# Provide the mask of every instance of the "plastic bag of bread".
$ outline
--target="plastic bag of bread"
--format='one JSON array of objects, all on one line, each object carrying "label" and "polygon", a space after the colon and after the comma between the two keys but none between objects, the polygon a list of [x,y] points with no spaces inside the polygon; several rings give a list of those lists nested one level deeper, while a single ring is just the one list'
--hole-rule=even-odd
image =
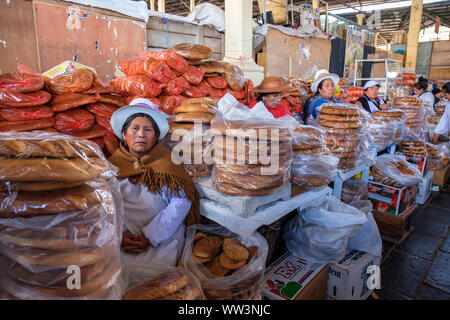
[{"label": "plastic bag of bread", "polygon": [[5,73],[0,76],[0,91],[7,91],[13,93],[28,93],[38,91],[42,89],[44,85],[44,79],[41,75],[37,74],[23,73]]},{"label": "plastic bag of bread", "polygon": [[312,189],[328,185],[333,177],[335,176],[338,170],[339,158],[331,154],[327,155],[318,155],[312,154],[310,155],[297,155],[293,160],[291,167],[291,182],[308,189]]},{"label": "plastic bag of bread", "polygon": [[49,88],[52,93],[58,94],[62,94],[70,92],[82,92],[87,90],[91,88],[96,77],[96,76],[91,70],[83,68],[79,68],[69,72],[58,75],[52,78],[49,83]]},{"label": "plastic bag of bread", "polygon": [[200,282],[203,292],[208,300],[245,300],[260,299],[260,292],[262,288],[268,249],[267,241],[257,232],[246,238],[238,236],[222,226],[212,225],[194,225],[187,228],[186,235],[186,240],[180,263],[181,267],[191,272]]},{"label": "plastic bag of bread", "polygon": [[0,109],[0,120],[13,121],[21,121],[50,118],[53,117],[54,113],[50,107],[46,106],[38,106],[34,107],[14,108],[4,108]]},{"label": "plastic bag of bread", "polygon": [[100,177],[109,177],[117,175],[117,169],[108,162],[96,144],[90,141],[56,133],[40,132],[6,133],[0,133],[0,181],[4,184],[26,186],[39,189],[39,184],[45,186],[45,183],[66,183],[79,184],[86,181],[94,180]]},{"label": "plastic bag of bread", "polygon": [[422,178],[422,174],[418,168],[404,159],[404,157],[398,155],[384,154],[377,157],[377,161],[374,166],[374,167],[382,172],[387,177],[396,181],[400,184],[404,186],[411,186],[419,183]]},{"label": "plastic bag of bread", "polygon": [[122,299],[125,300],[205,300],[199,281],[187,270],[177,267],[171,267],[153,264],[149,265],[134,261],[130,261],[122,264],[122,277],[124,292]]},{"label": "plastic bag of bread", "polygon": [[52,98],[51,94],[45,91],[42,90],[29,93],[17,93],[6,91],[0,91],[0,105],[8,107],[30,107],[43,105],[49,102]]}]

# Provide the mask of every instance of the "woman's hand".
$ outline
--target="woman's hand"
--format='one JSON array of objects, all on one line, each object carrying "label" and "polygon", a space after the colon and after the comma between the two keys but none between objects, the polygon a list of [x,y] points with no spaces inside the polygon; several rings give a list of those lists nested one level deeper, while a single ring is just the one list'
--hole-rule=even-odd
[{"label": "woman's hand", "polygon": [[380,106],[381,110],[388,110],[389,108],[387,104],[381,104]]},{"label": "woman's hand", "polygon": [[150,244],[149,240],[142,235],[143,236],[138,236],[133,234],[129,232],[124,232],[123,235],[121,246],[124,251],[128,253],[133,253],[135,254],[142,253]]}]

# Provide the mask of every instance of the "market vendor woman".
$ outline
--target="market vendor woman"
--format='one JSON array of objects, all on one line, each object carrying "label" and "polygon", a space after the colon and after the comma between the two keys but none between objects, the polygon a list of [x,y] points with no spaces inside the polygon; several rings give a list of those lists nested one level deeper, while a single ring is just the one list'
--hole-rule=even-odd
[{"label": "market vendor woman", "polygon": [[119,168],[119,180],[124,206],[122,250],[122,263],[134,260],[145,263],[155,263],[175,266],[181,254],[184,243],[185,226],[199,222],[199,194],[193,182],[182,165],[175,165],[171,160],[171,151],[159,141],[165,137],[169,129],[168,123],[164,115],[155,109],[150,101],[146,99],[134,99],[130,105],[120,108],[113,114],[110,122],[116,136],[120,138],[121,142],[120,146],[109,159],[111,163]]},{"label": "market vendor woman", "polygon": [[272,76],[264,79],[259,86],[255,87],[253,91],[258,98],[250,103],[249,108],[253,108],[258,102],[263,102],[269,112],[273,114],[274,118],[279,118],[286,115],[291,115],[288,106],[281,102],[282,97],[284,93],[291,89],[292,89],[286,82],[283,78],[279,77]]},{"label": "market vendor woman", "polygon": [[321,105],[325,103],[343,103],[334,96],[336,87],[339,81],[339,76],[335,74],[329,73],[327,70],[323,69],[317,72],[314,81],[311,86],[311,89],[316,95],[309,100],[306,105],[306,109],[303,115],[303,120],[307,122],[314,118],[315,120],[317,117],[317,108]]},{"label": "market vendor woman", "polygon": [[387,110],[388,108],[387,104],[382,98],[378,97],[378,95],[380,84],[377,82],[372,80],[367,82],[364,86],[364,96],[358,99],[355,104],[359,106],[364,108],[367,112],[371,113],[377,111],[383,110]]}]

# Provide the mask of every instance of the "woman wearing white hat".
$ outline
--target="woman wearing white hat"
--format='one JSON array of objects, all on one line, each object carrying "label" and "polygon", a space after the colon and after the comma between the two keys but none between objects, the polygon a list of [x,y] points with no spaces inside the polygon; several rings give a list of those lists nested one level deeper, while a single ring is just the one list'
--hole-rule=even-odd
[{"label": "woman wearing white hat", "polygon": [[380,85],[378,82],[371,80],[366,83],[364,87],[364,96],[359,98],[355,104],[363,108],[370,113],[376,111],[389,109],[386,103],[383,99],[378,97],[378,93]]},{"label": "woman wearing white hat", "polygon": [[184,234],[186,225],[198,223],[200,219],[199,210],[199,194],[193,182],[182,165],[175,165],[171,160],[171,151],[160,142],[168,132],[169,128],[165,115],[156,110],[156,106],[152,104],[149,100],[140,98],[132,101],[130,105],[121,108],[114,112],[110,122],[115,134],[121,141],[120,146],[108,160],[119,168],[119,182],[122,195],[125,213],[123,218],[124,230],[121,249],[122,262],[134,261],[172,265],[176,265],[184,244]]},{"label": "woman wearing white hat", "polygon": [[317,94],[306,103],[306,109],[303,114],[303,120],[306,122],[314,118],[317,118],[317,113],[316,111],[319,106],[325,103],[343,103],[334,96],[335,91],[336,87],[339,82],[339,76],[335,74],[329,73],[325,68],[316,72],[315,79],[311,86],[311,91]]}]

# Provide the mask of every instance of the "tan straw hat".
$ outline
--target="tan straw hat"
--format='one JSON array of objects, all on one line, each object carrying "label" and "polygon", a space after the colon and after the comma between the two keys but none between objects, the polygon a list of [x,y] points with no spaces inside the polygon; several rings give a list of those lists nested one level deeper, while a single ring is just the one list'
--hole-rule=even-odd
[{"label": "tan straw hat", "polygon": [[259,86],[255,87],[253,91],[254,91],[255,94],[270,93],[277,93],[286,92],[292,89],[283,78],[274,76],[272,76],[264,79]]}]

